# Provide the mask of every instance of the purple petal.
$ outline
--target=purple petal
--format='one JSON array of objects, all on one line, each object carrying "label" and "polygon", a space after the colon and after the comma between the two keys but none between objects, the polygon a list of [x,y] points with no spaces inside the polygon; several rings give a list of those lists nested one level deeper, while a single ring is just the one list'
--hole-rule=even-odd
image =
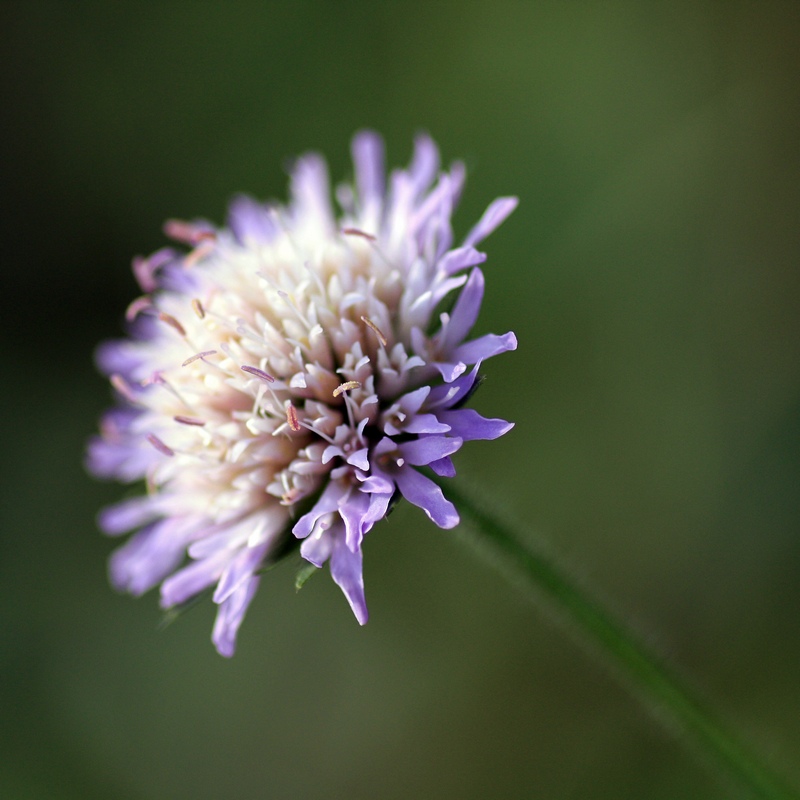
[{"label": "purple petal", "polygon": [[403,411],[409,414],[415,414],[421,407],[426,398],[430,392],[430,386],[424,386],[402,396],[399,400],[399,404]]},{"label": "purple petal", "polygon": [[340,504],[339,513],[345,525],[345,537],[347,545],[353,551],[357,550],[360,546],[364,531],[364,518],[369,506],[369,496],[361,492],[351,492],[345,501]]},{"label": "purple petal", "polygon": [[314,229],[317,234],[331,230],[334,223],[330,200],[330,187],[326,163],[317,154],[307,154],[297,160],[291,174],[290,190],[293,202],[293,214],[298,225],[302,224]]},{"label": "purple petal", "polygon": [[217,603],[222,603],[229,597],[246,581],[257,571],[262,564],[271,542],[266,542],[254,547],[245,547],[234,557],[225,570],[214,593],[213,600]]},{"label": "purple petal", "polygon": [[98,516],[98,526],[108,535],[115,536],[130,531],[154,520],[158,515],[153,498],[146,495],[127,500],[102,510]]},{"label": "purple petal", "polygon": [[421,133],[415,139],[413,156],[408,171],[414,190],[415,195],[421,194],[430,184],[434,178],[439,168],[439,152],[437,146],[427,134]]},{"label": "purple petal", "polygon": [[476,245],[491,233],[511,214],[518,204],[518,197],[503,197],[497,199],[490,204],[479,221],[470,232],[464,241],[464,246]]},{"label": "purple petal", "polygon": [[340,586],[354,613],[359,624],[364,625],[368,619],[368,614],[365,599],[362,566],[362,554],[360,549],[353,553],[347,546],[342,535],[335,538],[330,561],[330,569],[333,580]]},{"label": "purple petal", "polygon": [[346,459],[347,463],[360,469],[363,471],[369,470],[368,448],[362,448],[350,454]]},{"label": "purple petal", "polygon": [[235,651],[236,636],[247,609],[257,589],[260,580],[258,576],[253,576],[243,584],[219,606],[212,634],[212,640],[218,652],[225,657],[232,657]]},{"label": "purple petal", "polygon": [[385,517],[393,494],[393,490],[392,493],[371,493],[369,506],[367,512],[364,517],[363,523],[364,535],[371,529],[372,525]]},{"label": "purple petal", "polygon": [[109,479],[114,478],[124,482],[130,482],[140,479],[146,474],[148,469],[157,459],[157,452],[151,448],[145,449],[129,438],[122,441],[111,441],[97,436],[90,439],[87,449],[86,464],[88,470],[97,477]]},{"label": "purple petal", "polygon": [[435,483],[412,468],[399,469],[394,477],[403,496],[411,503],[423,509],[430,519],[440,527],[446,529],[456,526],[459,522],[459,516],[453,504],[445,499],[440,489]]},{"label": "purple petal", "polygon": [[377,201],[382,200],[384,192],[384,178],[385,174],[383,141],[379,135],[371,131],[363,131],[356,134],[353,140],[351,148],[355,169],[356,187],[362,206],[370,206]]},{"label": "purple petal", "polygon": [[209,558],[193,562],[164,580],[160,590],[160,601],[162,608],[169,608],[185,602],[218,581],[227,560],[225,553],[219,553]]},{"label": "purple petal", "polygon": [[517,349],[517,339],[512,331],[503,335],[488,334],[468,342],[456,348],[452,355],[453,359],[458,359],[467,364],[473,364],[498,354]]},{"label": "purple petal", "polygon": [[442,477],[454,477],[456,474],[455,468],[452,459],[448,456],[444,457],[444,458],[431,462],[428,466],[438,475]]},{"label": "purple petal", "polygon": [[448,323],[444,331],[440,347],[442,353],[448,353],[462,342],[474,325],[478,317],[484,293],[485,281],[481,270],[476,267],[471,273],[455,304]]},{"label": "purple petal", "polygon": [[360,490],[372,494],[391,494],[394,490],[394,483],[373,474],[361,481]]},{"label": "purple petal", "polygon": [[314,506],[310,511],[299,519],[292,529],[293,534],[300,539],[307,537],[312,531],[317,521],[326,514],[337,510],[340,501],[350,491],[350,487],[336,481],[330,481]]},{"label": "purple petal", "polygon": [[432,462],[456,452],[462,445],[462,439],[455,437],[433,436],[428,436],[406,442],[399,445],[398,449],[407,463],[416,466],[428,465]]},{"label": "purple petal", "polygon": [[483,253],[470,246],[467,246],[454,249],[446,253],[440,260],[437,265],[437,269],[446,274],[451,275],[463,269],[481,264],[486,260],[487,256]]},{"label": "purple petal", "polygon": [[473,409],[465,408],[464,409],[450,410],[439,412],[439,418],[450,425],[453,434],[461,437],[464,441],[479,440],[492,440],[500,437],[514,427],[514,423],[508,422],[501,419],[488,419],[483,417]]},{"label": "purple petal", "polygon": [[434,365],[441,375],[445,383],[451,383],[464,373],[466,370],[467,365],[462,361],[456,361],[452,362],[434,362]]},{"label": "purple petal", "polygon": [[[402,432],[406,433],[421,434],[434,434],[445,433],[449,431],[449,426],[440,422],[434,414],[417,414],[403,426]],[[391,434],[387,427],[386,432]]]},{"label": "purple petal", "polygon": [[333,546],[333,538],[330,531],[324,531],[320,530],[303,540],[300,548],[301,556],[319,568],[323,566],[330,556]]},{"label": "purple petal", "polygon": [[113,553],[109,562],[109,569],[111,581],[116,588],[138,596],[144,593],[156,585],[179,565],[184,556],[186,539],[181,528],[182,522],[170,519],[157,522],[133,536],[128,542]]},{"label": "purple petal", "polygon": [[478,362],[469,373],[457,378],[451,383],[439,386],[433,388],[426,402],[426,408],[433,410],[440,408],[449,408],[461,401],[473,388],[477,379],[480,364]]},{"label": "purple petal", "polygon": [[246,195],[237,195],[230,204],[228,216],[228,224],[240,244],[244,245],[249,241],[264,243],[269,242],[274,236],[276,232],[276,226],[270,215],[267,207]]}]

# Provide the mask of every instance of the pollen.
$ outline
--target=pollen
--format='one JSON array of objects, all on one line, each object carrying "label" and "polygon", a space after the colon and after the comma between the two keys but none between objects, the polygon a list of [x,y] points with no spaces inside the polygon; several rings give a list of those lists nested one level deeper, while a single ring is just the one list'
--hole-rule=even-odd
[{"label": "pollen", "polygon": [[302,429],[298,419],[297,412],[293,404],[290,402],[286,408],[286,413],[287,421],[291,430],[298,432]]},{"label": "pollen", "polygon": [[348,381],[341,384],[335,389],[333,390],[332,394],[334,398],[338,396],[347,391],[358,388],[362,385],[359,381],[352,380],[354,381]]},{"label": "pollen", "polygon": [[186,337],[186,330],[177,319],[173,316],[164,312],[159,312],[158,319],[167,324],[175,330],[182,336]]},{"label": "pollen", "polygon": [[375,333],[382,346],[385,347],[387,346],[387,340],[385,336],[375,323],[367,317],[361,316],[361,320]]}]

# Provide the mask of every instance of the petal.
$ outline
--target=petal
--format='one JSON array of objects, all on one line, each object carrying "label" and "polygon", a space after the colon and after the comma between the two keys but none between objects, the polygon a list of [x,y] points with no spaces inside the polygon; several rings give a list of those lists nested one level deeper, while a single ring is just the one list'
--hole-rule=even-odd
[{"label": "petal", "polygon": [[343,536],[339,535],[335,539],[330,560],[330,569],[333,580],[340,586],[354,613],[360,625],[364,625],[368,619],[368,614],[365,599],[362,566],[362,554],[360,549],[353,553],[347,546]]},{"label": "petal", "polygon": [[452,460],[448,455],[436,461],[431,462],[428,466],[438,475],[442,477],[454,477],[456,474],[455,468]]},{"label": "petal", "polygon": [[453,434],[461,437],[464,441],[479,440],[490,440],[498,438],[514,427],[514,423],[499,419],[486,419],[472,409],[464,408],[465,409],[450,410],[439,412],[438,417],[449,425]]},{"label": "petal", "polygon": [[401,428],[403,433],[424,434],[432,434],[445,433],[449,431],[449,426],[439,421],[435,415],[431,414],[417,414]]},{"label": "petal", "polygon": [[445,383],[450,383],[454,381],[466,371],[467,365],[462,361],[456,361],[452,362],[434,362],[434,365],[440,373]]},{"label": "petal", "polygon": [[476,267],[470,274],[466,284],[460,293],[444,331],[440,345],[441,352],[449,354],[450,350],[461,343],[473,327],[478,317],[484,293],[485,280],[481,270]]},{"label": "petal", "polygon": [[470,246],[466,246],[451,250],[444,255],[437,264],[437,269],[446,274],[450,275],[463,269],[474,266],[484,262],[488,256],[483,253]]},{"label": "petal", "polygon": [[163,608],[170,608],[185,602],[218,581],[227,560],[226,554],[219,554],[203,560],[193,562],[169,577],[162,583],[160,591],[160,603]]},{"label": "petal", "polygon": [[457,437],[431,436],[427,436],[400,444],[398,450],[409,464],[417,466],[425,465],[456,452],[461,447],[463,440]]},{"label": "petal", "polygon": [[345,537],[347,545],[353,551],[357,550],[360,546],[364,531],[364,518],[369,506],[369,496],[361,492],[351,492],[345,501],[340,504],[339,513],[345,525]]},{"label": "petal", "polygon": [[318,154],[308,154],[297,160],[291,174],[290,190],[293,202],[292,209],[296,224],[306,229],[314,236],[327,233],[333,228],[334,220],[330,202],[330,187],[326,164]]},{"label": "petal", "polygon": [[363,480],[360,486],[360,490],[371,494],[391,494],[395,491],[393,482],[377,476],[373,474]]},{"label": "petal", "polygon": [[268,549],[270,542],[266,542],[254,547],[246,547],[240,550],[230,562],[221,577],[213,597],[214,602],[222,603],[229,597],[261,567]]},{"label": "petal", "polygon": [[430,519],[442,528],[448,529],[453,527],[459,523],[459,516],[453,504],[445,499],[439,487],[432,481],[410,467],[398,470],[395,476],[396,482],[403,496],[411,503],[423,509]]},{"label": "petal", "polygon": [[379,135],[372,131],[362,131],[357,133],[352,142],[351,151],[355,169],[356,187],[362,206],[370,206],[377,201],[382,200],[384,193],[384,180],[385,174],[383,141]]},{"label": "petal", "polygon": [[155,505],[154,498],[146,495],[127,500],[102,510],[98,516],[98,525],[106,534],[114,536],[133,530],[153,521],[159,515]]},{"label": "petal", "polygon": [[415,139],[413,156],[408,171],[414,190],[415,195],[421,194],[430,184],[438,171],[440,162],[438,149],[431,137],[424,133],[420,133]]},{"label": "petal", "polygon": [[167,578],[161,585],[161,608],[171,608],[185,602],[209,587],[218,580],[225,565],[225,559],[218,555],[211,558],[207,558],[202,561],[195,561]]},{"label": "petal", "polygon": [[212,640],[218,652],[225,657],[232,657],[235,651],[236,636],[247,609],[259,585],[260,577],[254,576],[244,583],[219,606],[212,634]]},{"label": "petal", "polygon": [[187,538],[181,522],[169,519],[159,521],[139,532],[126,543],[112,554],[109,563],[109,571],[112,584],[118,589],[137,596],[143,594],[156,585],[179,565],[184,555]]},{"label": "petal", "polygon": [[474,389],[477,380],[478,380],[479,361],[469,373],[457,378],[450,383],[433,388],[426,403],[426,408],[432,410],[440,408],[449,408],[463,401]]},{"label": "petal", "polygon": [[271,240],[275,235],[277,228],[266,207],[249,196],[242,194],[235,197],[230,204],[228,216],[228,224],[240,244],[244,245],[251,241],[259,243],[265,243]]},{"label": "petal", "polygon": [[337,510],[340,500],[350,491],[350,487],[338,481],[330,481],[312,509],[298,520],[291,531],[298,538],[305,538],[311,533],[317,521],[326,514]]},{"label": "petal", "polygon": [[329,530],[318,530],[303,540],[300,548],[301,556],[319,568],[323,566],[330,556],[333,546],[333,538]]},{"label": "petal", "polygon": [[515,350],[517,346],[517,339],[512,331],[503,335],[489,334],[470,341],[456,348],[452,357],[458,359],[467,364],[473,364],[506,351]]},{"label": "petal", "polygon": [[491,233],[511,214],[518,204],[518,197],[503,197],[497,199],[490,204],[479,221],[469,233],[464,241],[464,246],[476,245]]}]

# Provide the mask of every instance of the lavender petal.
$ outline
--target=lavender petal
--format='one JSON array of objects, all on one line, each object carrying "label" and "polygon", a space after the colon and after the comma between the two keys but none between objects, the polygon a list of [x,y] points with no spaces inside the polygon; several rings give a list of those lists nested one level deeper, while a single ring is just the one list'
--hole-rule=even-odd
[{"label": "lavender petal", "polygon": [[444,498],[442,491],[435,483],[412,468],[407,468],[396,471],[395,479],[401,493],[409,502],[423,509],[430,519],[442,528],[447,529],[457,526],[459,520],[459,516],[453,504]]}]

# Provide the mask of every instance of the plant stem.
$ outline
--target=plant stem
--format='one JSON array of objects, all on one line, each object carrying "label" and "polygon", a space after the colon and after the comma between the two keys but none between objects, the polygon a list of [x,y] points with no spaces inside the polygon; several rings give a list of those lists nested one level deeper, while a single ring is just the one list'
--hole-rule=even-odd
[{"label": "plant stem", "polygon": [[750,791],[753,796],[773,800],[798,800],[800,796],[755,755],[691,694],[670,672],[661,659],[652,654],[631,629],[605,609],[557,563],[550,556],[514,535],[509,528],[477,505],[474,491],[463,492],[451,481],[446,484],[446,493],[478,536],[469,536],[470,541],[514,578],[535,591],[574,626],[584,639],[594,645],[621,673],[642,696],[660,710],[666,723],[691,736],[704,754],[717,763],[724,773]]}]

